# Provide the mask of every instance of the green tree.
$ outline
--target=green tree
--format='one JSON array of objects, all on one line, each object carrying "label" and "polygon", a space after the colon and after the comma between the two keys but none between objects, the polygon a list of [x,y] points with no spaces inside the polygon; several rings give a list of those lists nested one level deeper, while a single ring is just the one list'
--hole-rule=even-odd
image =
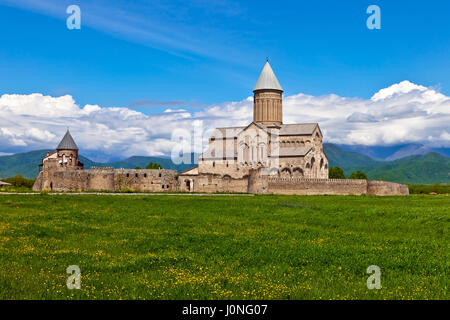
[{"label": "green tree", "polygon": [[150,162],[146,167],[146,169],[163,169],[161,165],[157,163]]},{"label": "green tree", "polygon": [[138,165],[135,169],[135,170],[139,170],[143,168],[139,167]]},{"label": "green tree", "polygon": [[19,174],[14,177],[5,179],[2,181],[9,183],[13,186],[15,187],[19,187],[32,188],[32,187],[34,183],[35,179],[27,179],[23,177],[23,176]]},{"label": "green tree", "polygon": [[343,169],[337,166],[333,167],[330,167],[329,170],[329,179],[344,179],[346,178],[344,174]]},{"label": "green tree", "polygon": [[349,175],[349,179],[362,179],[367,180],[367,175],[363,172],[359,170],[356,172],[352,172],[350,176]]}]

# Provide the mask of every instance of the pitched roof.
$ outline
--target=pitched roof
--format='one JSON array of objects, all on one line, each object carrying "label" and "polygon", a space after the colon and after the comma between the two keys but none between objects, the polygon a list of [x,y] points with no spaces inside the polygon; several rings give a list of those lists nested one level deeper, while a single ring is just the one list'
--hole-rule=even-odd
[{"label": "pitched roof", "polygon": [[5,183],[7,182],[0,181],[0,186],[11,186],[11,184],[9,183]]},{"label": "pitched roof", "polygon": [[63,138],[57,147],[56,150],[78,150],[78,148],[71,135],[68,129],[67,131]]},{"label": "pitched roof", "polygon": [[[280,136],[301,135],[312,135],[314,131],[318,125],[318,123],[305,123],[301,124],[284,124],[280,126],[279,134]],[[226,128],[215,128],[221,135],[211,135],[217,138],[232,138],[237,136],[243,130],[248,127],[228,127]],[[259,123],[252,122],[250,125],[254,123],[262,129],[266,128],[265,126]]]},{"label": "pitched roof", "polygon": [[313,148],[309,147],[289,147],[287,148],[280,148],[279,151],[279,157],[302,157],[309,153],[309,151]]},{"label": "pitched roof", "polygon": [[315,129],[318,125],[317,123],[305,123],[301,124],[285,124],[281,125],[280,133],[278,134],[283,135],[312,135]]},{"label": "pitched roof", "polygon": [[273,89],[283,91],[268,61],[266,61],[266,63],[254,88],[253,91],[267,89]]}]

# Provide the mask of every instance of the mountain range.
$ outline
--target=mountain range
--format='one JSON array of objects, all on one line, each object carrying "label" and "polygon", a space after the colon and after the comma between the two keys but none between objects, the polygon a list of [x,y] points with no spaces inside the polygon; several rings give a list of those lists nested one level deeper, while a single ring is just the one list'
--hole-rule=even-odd
[{"label": "mountain range", "polygon": [[[367,148],[360,152],[352,151],[353,147],[324,143],[324,149],[328,157],[330,166],[338,166],[342,168],[347,177],[352,172],[360,170],[366,173],[369,179],[377,179],[402,183],[419,184],[450,183],[450,157],[445,155],[446,149],[442,152],[422,152],[431,150],[417,146],[406,146],[397,148],[378,150]],[[26,177],[33,178],[38,175],[38,165],[49,150],[39,150],[29,152],[0,156],[0,177],[4,178],[21,174]],[[174,164],[170,158],[158,157],[134,156],[123,160],[106,163],[95,162],[80,154],[80,159],[88,169],[94,166],[101,167],[126,168],[144,167],[150,162],[159,163],[163,168],[181,171],[191,168],[195,164]],[[377,151],[377,155],[384,154],[388,155],[383,159],[371,157],[368,153]],[[199,154],[191,154],[191,160],[198,158]],[[410,152],[414,154],[404,157],[400,155]]]}]

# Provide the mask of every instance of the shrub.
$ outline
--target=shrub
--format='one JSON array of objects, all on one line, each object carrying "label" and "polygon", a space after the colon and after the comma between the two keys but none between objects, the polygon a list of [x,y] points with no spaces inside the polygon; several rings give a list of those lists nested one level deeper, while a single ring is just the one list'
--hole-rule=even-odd
[{"label": "shrub", "polygon": [[341,167],[336,166],[334,167],[330,167],[329,172],[329,178],[332,179],[344,179],[346,178],[342,169]]},{"label": "shrub", "polygon": [[146,169],[163,169],[161,165],[157,163],[150,162],[146,167]]},{"label": "shrub", "polygon": [[362,179],[367,180],[367,175],[363,172],[359,170],[356,172],[352,172],[350,176],[349,175],[349,179]]},{"label": "shrub", "polygon": [[28,179],[19,174],[14,177],[4,179],[3,181],[9,183],[14,187],[20,188],[21,187],[27,188],[31,189],[35,181],[35,179]]}]

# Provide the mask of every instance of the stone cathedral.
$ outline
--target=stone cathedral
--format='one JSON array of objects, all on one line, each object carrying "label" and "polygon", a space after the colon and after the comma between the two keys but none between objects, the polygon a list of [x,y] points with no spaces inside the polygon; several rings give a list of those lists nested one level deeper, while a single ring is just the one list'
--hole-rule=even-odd
[{"label": "stone cathedral", "polygon": [[319,194],[386,195],[405,195],[409,193],[407,186],[391,182],[341,179],[328,179],[329,161],[323,149],[323,136],[318,123],[288,124],[283,123],[282,102],[283,91],[270,65],[267,61],[254,88],[253,121],[245,127],[228,127],[215,129],[209,140],[207,149],[199,158],[198,166],[178,174],[176,170],[152,169],[118,169],[103,167],[96,167],[86,170],[78,155],[78,147],[68,131],[54,153],[48,153],[42,160],[39,174],[33,187],[33,191],[114,191],[171,192],[175,191],[212,193],[217,192],[244,192],[262,194],[298,194],[315,195]]},{"label": "stone cathedral", "polygon": [[284,177],[295,177],[328,179],[328,160],[323,148],[323,136],[318,123],[283,124],[282,101],[282,95],[283,91],[268,61],[267,61],[253,90],[254,95],[253,110],[253,122],[244,127],[237,127],[217,128],[210,137],[208,149],[200,157],[198,167],[184,174],[195,174],[210,173],[229,176],[231,178],[241,178],[249,174],[249,170],[261,168],[262,174]]}]

